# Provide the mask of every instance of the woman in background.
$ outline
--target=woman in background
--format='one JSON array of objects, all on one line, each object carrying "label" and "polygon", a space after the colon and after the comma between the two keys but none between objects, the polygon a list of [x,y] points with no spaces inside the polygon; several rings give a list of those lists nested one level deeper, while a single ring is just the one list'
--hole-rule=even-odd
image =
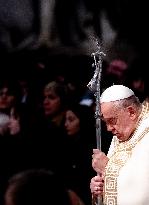
[{"label": "woman in background", "polygon": [[67,163],[67,174],[66,179],[68,187],[75,191],[82,200],[87,205],[91,204],[91,196],[89,186],[90,181],[90,177],[93,176],[94,172],[91,165],[92,160],[91,157],[92,150],[95,146],[95,142],[96,138],[95,133],[95,123],[94,114],[90,108],[86,106],[78,104],[76,104],[68,107],[66,114],[65,127],[67,135],[67,147],[66,149],[69,157]]}]

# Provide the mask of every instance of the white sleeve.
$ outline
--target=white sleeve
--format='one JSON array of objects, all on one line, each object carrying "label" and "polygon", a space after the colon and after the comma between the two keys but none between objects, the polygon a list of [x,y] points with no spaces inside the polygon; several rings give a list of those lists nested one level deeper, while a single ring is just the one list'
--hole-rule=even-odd
[{"label": "white sleeve", "polygon": [[149,203],[149,133],[143,137],[143,138],[136,146],[133,151],[130,159],[120,171],[119,176],[117,181],[118,195],[118,204],[123,205],[148,205]]}]

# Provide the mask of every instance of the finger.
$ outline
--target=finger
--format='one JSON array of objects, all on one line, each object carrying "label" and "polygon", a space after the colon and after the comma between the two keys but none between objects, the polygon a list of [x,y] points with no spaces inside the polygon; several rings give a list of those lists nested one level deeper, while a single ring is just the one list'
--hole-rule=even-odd
[{"label": "finger", "polygon": [[96,176],[95,177],[91,179],[91,183],[95,184],[96,186],[100,184],[98,183],[103,181],[103,178],[100,176],[98,175]]},{"label": "finger", "polygon": [[99,184],[105,182],[104,181],[104,178],[101,176],[98,175],[93,178],[95,178],[94,181],[98,183],[98,185],[101,185]]},{"label": "finger", "polygon": [[92,154],[92,158],[94,158],[94,156],[96,155]]},{"label": "finger", "polygon": [[103,187],[93,187],[95,188],[91,189],[91,193],[95,195],[101,195],[99,194],[103,193]]},{"label": "finger", "polygon": [[96,169],[100,169],[100,165],[98,160],[97,159],[93,159],[92,162],[92,167]]},{"label": "finger", "polygon": [[93,149],[93,153],[96,154],[100,153],[100,150],[98,149]]},{"label": "finger", "polygon": [[10,118],[14,118],[14,108],[11,108],[10,113]]},{"label": "finger", "polygon": [[101,186],[97,186],[94,188],[96,192],[97,191],[103,191],[103,185]]}]

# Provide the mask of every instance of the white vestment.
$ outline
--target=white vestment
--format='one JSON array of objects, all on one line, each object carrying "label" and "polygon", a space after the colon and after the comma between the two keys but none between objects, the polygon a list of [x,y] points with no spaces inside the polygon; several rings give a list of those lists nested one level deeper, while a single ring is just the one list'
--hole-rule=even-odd
[{"label": "white vestment", "polygon": [[149,112],[143,107],[140,121],[134,133],[129,141],[125,142],[119,142],[116,136],[114,136],[108,153],[109,161],[106,167],[105,176],[105,180],[104,195],[103,197],[104,201],[104,205],[149,205]]}]

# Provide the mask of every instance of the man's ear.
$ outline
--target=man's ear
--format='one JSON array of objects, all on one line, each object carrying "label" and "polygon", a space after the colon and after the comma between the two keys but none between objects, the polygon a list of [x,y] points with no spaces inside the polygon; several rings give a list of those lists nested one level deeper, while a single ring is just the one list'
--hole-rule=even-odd
[{"label": "man's ear", "polygon": [[135,119],[136,117],[136,111],[134,107],[132,106],[128,106],[127,108],[130,118]]}]

